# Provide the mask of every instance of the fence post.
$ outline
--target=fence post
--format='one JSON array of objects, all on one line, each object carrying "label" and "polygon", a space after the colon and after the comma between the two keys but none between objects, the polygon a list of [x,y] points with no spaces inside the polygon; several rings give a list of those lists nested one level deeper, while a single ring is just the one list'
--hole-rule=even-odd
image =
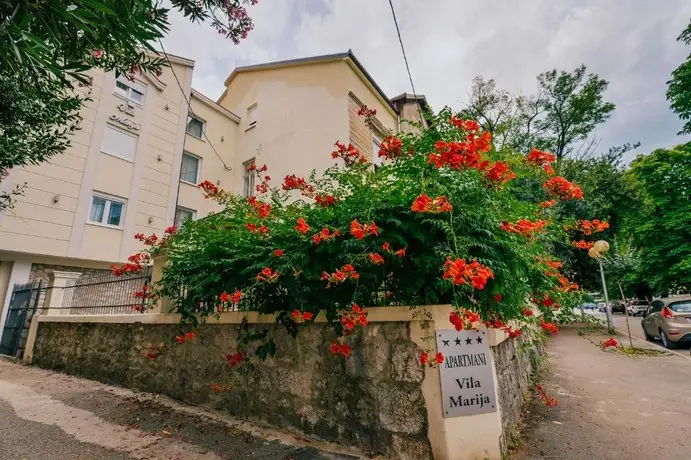
[{"label": "fence post", "polygon": [[82,276],[82,273],[78,272],[56,271],[56,270],[49,273],[49,281],[46,294],[45,305],[47,308],[47,315],[58,315],[62,313],[63,304],[66,288],[74,284],[74,282]]},{"label": "fence post", "polygon": [[[167,260],[165,253],[161,253],[153,257],[152,261],[153,263],[151,279],[152,286],[162,279],[162,272]],[[148,312],[158,314],[164,313],[162,314],[170,313],[173,308],[171,301],[167,298],[161,298]]]}]

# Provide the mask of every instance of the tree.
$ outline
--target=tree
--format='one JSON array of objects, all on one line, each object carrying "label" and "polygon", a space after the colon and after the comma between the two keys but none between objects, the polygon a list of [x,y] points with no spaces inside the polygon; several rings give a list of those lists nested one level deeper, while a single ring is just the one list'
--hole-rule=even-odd
[{"label": "tree", "polygon": [[[69,135],[79,127],[79,110],[89,94],[78,87],[89,87],[90,81],[87,72],[95,68],[128,75],[138,72],[158,73],[167,61],[156,52],[155,45],[169,31],[168,10],[159,6],[159,2],[150,0],[94,0],[79,2],[68,0],[54,0],[42,2],[30,2],[19,0],[0,0],[0,179],[13,167],[39,163],[65,150],[70,144]],[[255,4],[257,0],[171,0],[172,6],[192,21],[207,22],[236,43],[252,29],[252,22],[243,5]],[[18,191],[0,194],[0,212],[10,207]]]},{"label": "tree", "polygon": [[658,149],[648,155],[636,157],[626,175],[632,188],[640,192],[644,202],[627,219],[626,230],[641,249],[643,261],[641,274],[658,293],[677,291],[688,291],[691,287],[691,184],[688,180],[691,176],[691,142],[671,149]]},{"label": "tree", "polygon": [[538,129],[543,130],[543,140],[549,150],[557,156],[557,167],[561,163],[562,159],[571,152],[574,143],[587,139],[596,127],[608,119],[615,108],[613,103],[605,102],[603,96],[609,82],[593,73],[587,74],[587,68],[584,64],[570,72],[553,70],[539,74],[537,78],[542,96],[541,105],[545,115],[537,122]]},{"label": "tree", "polygon": [[[668,88],[666,96],[671,105],[671,109],[685,122],[679,134],[691,134],[691,53],[685,61],[676,68],[672,73],[672,78],[667,82]],[[691,20],[688,26],[679,36],[677,40],[687,45],[691,45]]]}]

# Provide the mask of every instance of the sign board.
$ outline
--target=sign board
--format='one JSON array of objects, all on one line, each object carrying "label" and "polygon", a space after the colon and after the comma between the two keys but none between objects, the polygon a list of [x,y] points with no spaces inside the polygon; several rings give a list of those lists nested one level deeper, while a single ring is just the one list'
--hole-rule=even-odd
[{"label": "sign board", "polygon": [[443,417],[454,417],[488,413],[497,411],[489,340],[485,331],[465,330],[461,331],[451,330],[436,330],[437,351],[443,353],[444,361],[440,366]]}]

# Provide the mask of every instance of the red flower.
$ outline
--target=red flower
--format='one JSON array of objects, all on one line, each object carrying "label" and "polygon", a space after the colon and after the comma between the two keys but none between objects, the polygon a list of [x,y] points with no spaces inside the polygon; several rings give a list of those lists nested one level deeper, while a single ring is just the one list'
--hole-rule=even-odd
[{"label": "red flower", "polygon": [[101,49],[93,49],[92,48],[91,53],[92,58],[98,60],[102,58],[104,54],[104,51]]},{"label": "red flower", "polygon": [[328,207],[333,206],[336,204],[336,199],[334,196],[327,194],[323,195],[318,195],[315,197],[315,201],[316,201],[318,205],[324,208]]},{"label": "red flower", "polygon": [[281,249],[277,249],[273,251],[273,253],[276,257],[280,257],[284,254],[284,250]]},{"label": "red flower", "polygon": [[314,192],[314,187],[310,184],[303,178],[295,176],[294,174],[285,176],[284,181],[282,185],[282,190],[300,190],[303,195],[308,196],[312,196]]},{"label": "red flower", "polygon": [[337,342],[331,342],[329,349],[331,354],[340,355],[344,356],[346,359],[350,356],[352,351],[351,347],[347,344],[343,343],[342,345]]},{"label": "red flower", "polygon": [[357,111],[358,116],[362,116],[366,118],[367,119],[372,117],[376,115],[376,109],[369,109],[366,105],[362,105],[358,111],[358,113]]},{"label": "red flower", "polygon": [[349,279],[358,279],[359,275],[351,264],[346,264],[338,270],[330,274],[326,272],[322,272],[321,280],[328,280],[327,288],[331,286],[331,284],[339,284]]},{"label": "red flower", "polygon": [[525,315],[523,316],[529,317],[533,316],[534,313],[532,309],[531,309],[525,308],[527,309],[523,309],[522,312]]},{"label": "red flower", "polygon": [[425,194],[420,194],[414,201],[411,207],[411,211],[415,212],[432,213],[437,214],[452,211],[453,207],[446,197],[440,196],[432,199]]},{"label": "red flower", "polygon": [[558,330],[559,330],[557,326],[553,323],[549,322],[545,322],[544,320],[541,320],[541,327],[542,327],[544,331],[551,333],[553,335],[557,334]]},{"label": "red flower", "polygon": [[594,242],[587,242],[583,240],[579,240],[581,241],[572,241],[572,245],[577,248],[580,249],[588,250],[594,246]]},{"label": "red flower", "polygon": [[229,294],[225,291],[224,291],[220,294],[219,298],[220,302],[224,302],[223,303],[227,302],[231,300],[231,295]]},{"label": "red flower", "polygon": [[583,198],[583,190],[578,186],[573,184],[566,179],[560,176],[554,176],[544,183],[544,189],[549,193],[556,196],[564,201],[573,200],[579,200]]},{"label": "red flower", "polygon": [[296,227],[295,227],[298,232],[302,234],[306,234],[310,229],[309,225],[306,222],[304,218],[299,218],[298,220],[297,218],[297,223]]},{"label": "red flower", "polygon": [[420,359],[421,364],[424,365],[428,364],[429,360],[429,355],[428,353],[423,351],[421,354]]},{"label": "red flower", "polygon": [[235,304],[239,304],[243,295],[242,291],[241,291],[238,289],[236,289],[233,294],[231,298],[232,303]]},{"label": "red flower", "polygon": [[262,219],[266,218],[270,214],[271,208],[271,204],[265,203],[259,201],[254,197],[249,197],[248,201],[251,207],[257,212],[258,216]]},{"label": "red flower", "polygon": [[268,233],[269,232],[269,228],[267,226],[263,225],[262,225],[258,228],[257,229],[257,233],[263,235]]},{"label": "red flower", "polygon": [[337,141],[335,145],[338,149],[332,152],[332,158],[336,159],[339,158],[343,159],[347,167],[350,167],[356,164],[360,163],[364,163],[368,160],[361,153],[361,152],[351,144],[346,147],[345,145]]},{"label": "red flower", "polygon": [[394,256],[395,255],[401,258],[406,256],[406,248],[402,248],[394,252]]},{"label": "red flower", "polygon": [[256,277],[256,281],[261,282],[272,283],[277,281],[279,276],[278,272],[273,271],[270,267],[265,267]]},{"label": "red flower", "polygon": [[311,312],[304,312],[303,315],[303,319],[307,321],[309,321],[313,319],[313,313]]},{"label": "red flower", "polygon": [[532,148],[531,152],[527,155],[526,160],[531,163],[537,166],[543,166],[556,161],[556,156],[553,154],[547,152],[541,151],[535,148]]},{"label": "red flower", "polygon": [[449,318],[450,323],[454,326],[457,331],[475,329],[480,321],[480,315],[477,313],[470,310],[465,309],[461,309],[460,313],[455,311],[451,311]]},{"label": "red flower", "polygon": [[609,338],[609,339],[601,341],[599,346],[603,349],[611,347],[617,348],[619,347],[619,343],[616,338],[612,337]]},{"label": "red flower", "polygon": [[543,220],[531,221],[527,219],[519,219],[516,223],[504,222],[500,225],[500,228],[510,233],[514,233],[522,235],[526,237],[533,237],[535,233],[543,231],[546,226],[547,222]]},{"label": "red flower", "polygon": [[198,187],[202,189],[204,193],[204,198],[216,198],[220,196],[221,192],[217,186],[209,181],[206,180],[198,184]]},{"label": "red flower", "polygon": [[388,242],[386,242],[382,244],[382,249],[386,252],[390,252],[390,243]]},{"label": "red flower", "polygon": [[494,301],[498,303],[502,301],[503,299],[503,295],[499,293],[493,296]]},{"label": "red flower", "polygon": [[443,353],[440,352],[435,355],[435,360],[436,364],[442,364],[444,361],[444,357]]},{"label": "red flower", "polygon": [[543,165],[543,170],[550,176],[554,175],[555,173],[555,172],[551,165],[547,164],[544,164],[546,165]]},{"label": "red flower", "polygon": [[164,230],[164,233],[169,235],[174,233],[176,231],[176,227],[174,226],[170,226]]},{"label": "red flower", "polygon": [[356,239],[363,239],[367,235],[373,235],[377,236],[379,231],[378,227],[374,221],[369,224],[361,224],[356,220],[351,221],[350,232]]},{"label": "red flower", "polygon": [[369,253],[368,256],[370,260],[370,262],[376,265],[384,264],[385,262],[384,258],[379,254],[377,253]]},{"label": "red flower", "polygon": [[553,206],[557,203],[557,201],[553,199],[553,200],[544,201],[539,204],[540,207],[544,209],[547,208],[549,208]]},{"label": "red flower", "polygon": [[313,240],[315,244],[319,244],[322,241],[329,241],[334,239],[340,235],[340,231],[335,229],[332,233],[328,228],[324,227],[318,234],[313,234]]},{"label": "red flower", "polygon": [[391,159],[401,156],[402,150],[402,144],[401,140],[396,137],[392,136],[388,136],[382,141],[380,145],[380,149],[377,156],[381,157]]},{"label": "red flower", "polygon": [[509,169],[508,163],[502,161],[498,161],[488,169],[486,173],[486,177],[490,180],[501,184],[513,179],[517,176],[515,173]]},{"label": "red flower", "polygon": [[316,245],[320,244],[321,240],[321,238],[319,234],[314,234],[312,238],[315,245]]},{"label": "red flower", "polygon": [[257,227],[256,224],[251,223],[247,223],[246,225],[245,223],[245,228],[252,232],[256,231]]},{"label": "red flower", "polygon": [[244,357],[242,353],[239,351],[235,352],[237,353],[231,354],[227,354],[225,357],[230,367],[235,367],[235,366],[240,364],[244,361]]},{"label": "red flower", "polygon": [[179,335],[175,337],[175,339],[178,344],[182,344],[195,338],[196,337],[196,333],[192,331],[189,331],[183,335]]},{"label": "red flower", "polygon": [[451,280],[454,285],[471,285],[476,289],[483,290],[489,278],[494,278],[492,270],[488,267],[481,264],[475,260],[469,264],[463,259],[457,259],[453,262],[449,257],[444,265],[445,270],[443,278]]},{"label": "red flower", "polygon": [[581,232],[586,235],[590,235],[593,233],[598,233],[604,231],[610,227],[609,223],[606,221],[601,221],[598,219],[593,219],[592,221],[588,220],[577,221],[574,229]]}]

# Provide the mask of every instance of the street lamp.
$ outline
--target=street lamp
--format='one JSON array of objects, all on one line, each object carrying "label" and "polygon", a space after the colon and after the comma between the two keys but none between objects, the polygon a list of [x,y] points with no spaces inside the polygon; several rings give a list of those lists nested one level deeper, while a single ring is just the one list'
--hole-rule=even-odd
[{"label": "street lamp", "polygon": [[612,310],[609,301],[603,266],[601,259],[602,255],[608,251],[610,247],[608,243],[604,240],[600,240],[595,242],[588,252],[588,255],[598,261],[605,300],[605,308],[608,330],[609,334],[613,334],[615,330],[612,315]]}]

